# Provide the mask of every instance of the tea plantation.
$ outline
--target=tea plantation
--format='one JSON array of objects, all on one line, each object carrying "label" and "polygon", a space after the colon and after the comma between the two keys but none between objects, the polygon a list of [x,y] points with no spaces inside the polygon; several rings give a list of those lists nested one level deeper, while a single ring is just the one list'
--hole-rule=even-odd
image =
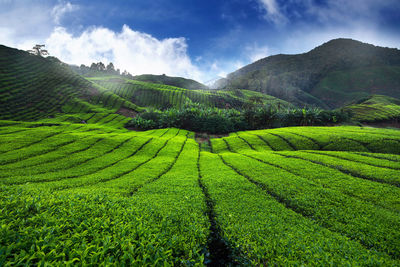
[{"label": "tea plantation", "polygon": [[297,127],[232,133],[228,136],[211,139],[209,144],[198,146],[193,132],[173,128],[138,132],[127,131],[122,126],[120,115],[104,116],[87,114],[95,123],[74,123],[55,118],[34,122],[1,121],[0,128],[0,265],[4,266],[49,264],[54,265],[205,265],[209,264],[234,265],[400,265],[400,131],[354,127]]},{"label": "tea plantation", "polygon": [[243,265],[288,266],[400,266],[400,130],[352,126],[308,127],[291,127],[237,132],[219,136],[173,128],[131,131],[124,127],[141,110],[179,108],[190,102],[211,108],[242,107],[251,100],[288,109],[292,104],[261,93],[244,90],[193,90],[116,77],[99,77],[85,78],[73,72],[63,63],[54,58],[41,58],[18,50],[0,46],[0,266],[223,266]]}]

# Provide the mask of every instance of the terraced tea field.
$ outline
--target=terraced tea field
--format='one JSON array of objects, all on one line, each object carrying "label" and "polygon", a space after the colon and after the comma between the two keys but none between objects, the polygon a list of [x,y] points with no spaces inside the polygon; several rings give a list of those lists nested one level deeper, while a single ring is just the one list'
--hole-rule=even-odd
[{"label": "terraced tea field", "polygon": [[298,127],[233,133],[225,137],[211,139],[209,145],[198,145],[194,133],[178,129],[164,129],[133,133],[123,128],[124,117],[116,114],[89,113],[85,115],[65,115],[58,118],[32,122],[0,121],[0,266],[37,265],[45,264],[62,265],[76,264],[83,265],[219,265],[343,265],[394,266],[400,264],[400,132],[395,130],[353,127]]},{"label": "terraced tea field", "polygon": [[148,107],[161,108],[174,107],[179,108],[184,106],[186,102],[193,103],[200,103],[205,106],[223,108],[227,106],[234,108],[241,108],[252,99],[256,99],[264,104],[274,106],[278,106],[284,108],[293,106],[289,103],[275,97],[253,91],[245,90],[192,90],[161,84],[156,84],[134,80],[124,79],[116,77],[94,77],[89,79],[93,82],[126,100],[136,104],[139,106]]}]

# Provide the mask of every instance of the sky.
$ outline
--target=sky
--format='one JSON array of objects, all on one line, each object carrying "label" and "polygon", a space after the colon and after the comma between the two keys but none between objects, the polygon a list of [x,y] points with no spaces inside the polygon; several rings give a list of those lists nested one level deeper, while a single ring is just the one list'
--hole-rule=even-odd
[{"label": "sky", "polygon": [[228,73],[264,57],[280,53],[289,54],[303,53],[334,38],[350,38],[380,46],[400,48],[400,0],[119,0],[105,1],[83,0],[0,0],[0,44],[26,50],[31,48],[36,44],[45,44],[50,54],[67,63],[78,65],[82,64],[89,65],[93,62],[113,63],[116,67],[129,72],[134,75],[149,73],[191,78],[205,83],[219,77],[225,77]]}]

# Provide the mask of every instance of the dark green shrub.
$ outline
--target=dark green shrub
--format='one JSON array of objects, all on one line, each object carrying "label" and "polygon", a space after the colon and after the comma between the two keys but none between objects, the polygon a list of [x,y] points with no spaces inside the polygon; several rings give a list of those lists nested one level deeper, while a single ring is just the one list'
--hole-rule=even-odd
[{"label": "dark green shrub", "polygon": [[344,122],[349,119],[349,114],[342,111],[328,111],[315,108],[292,109],[280,110],[274,109],[270,106],[256,105],[252,105],[241,111],[233,109],[222,109],[206,107],[196,103],[186,103],[182,109],[172,108],[163,111],[151,110],[140,114],[127,125],[133,127],[141,129],[164,128],[175,127],[197,132],[206,132],[215,134],[232,132],[246,130],[272,128],[291,126],[305,126],[324,125]]}]

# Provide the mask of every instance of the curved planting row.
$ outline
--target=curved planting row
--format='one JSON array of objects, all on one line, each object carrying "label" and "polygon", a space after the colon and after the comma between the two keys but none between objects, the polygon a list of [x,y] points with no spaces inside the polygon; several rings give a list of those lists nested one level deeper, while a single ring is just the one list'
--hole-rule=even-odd
[{"label": "curved planting row", "polygon": [[[217,223],[221,226],[222,237],[232,250],[233,257],[237,263],[256,265],[260,264],[295,265],[300,264],[319,265],[323,264],[334,265],[359,265],[394,264],[398,262],[390,257],[398,258],[397,230],[387,225],[392,223],[397,226],[399,218],[395,213],[381,209],[376,216],[380,224],[363,216],[363,211],[373,207],[373,211],[379,210],[374,206],[342,195],[338,192],[311,184],[305,179],[279,169],[239,155],[226,153],[221,156],[202,151],[200,162],[201,171],[204,183],[214,203]],[[362,210],[352,210],[353,207],[362,207]],[[368,231],[379,231],[374,233]]]},{"label": "curved planting row", "polygon": [[150,106],[158,108],[177,107],[182,107],[187,101],[196,103],[200,103],[207,106],[225,108],[227,104],[230,107],[242,107],[243,105],[249,99],[243,93],[241,97],[239,97],[227,91],[205,90],[190,90],[167,85],[149,83],[140,81],[130,80],[95,78],[91,78],[92,81],[120,96],[140,106]]},{"label": "curved planting row", "polygon": [[[325,128],[288,128],[234,133],[226,137],[211,139],[212,152],[201,151],[191,132],[172,128],[138,132],[131,132],[101,126],[111,124],[118,116],[94,113],[85,115],[86,124],[69,124],[67,117],[59,117],[50,122],[24,122],[0,121],[0,252],[0,266],[60,264],[99,265],[109,262],[118,265],[341,265],[395,266],[400,264],[400,209],[399,200],[400,154],[371,153],[375,150],[383,152],[388,148],[384,140],[392,140],[392,151],[400,137],[397,131],[364,129],[353,127]],[[355,152],[327,151],[326,147],[344,148]],[[337,143],[341,135],[346,139],[341,143]]]},{"label": "curved planting row", "polygon": [[388,130],[364,128],[346,126],[348,127],[295,127],[250,131],[234,133],[227,137],[210,139],[215,153],[227,151],[235,152],[245,150],[266,151],[264,150],[281,151],[308,150],[343,151],[371,152],[378,153],[383,153],[400,154],[400,136],[397,130]]},{"label": "curved planting row", "polygon": [[62,106],[71,98],[81,95],[83,91],[90,87],[90,82],[75,74],[67,67],[54,60],[46,59],[42,57],[30,55],[27,53],[19,50],[7,48],[2,46],[0,49],[0,56],[2,60],[0,64],[0,119],[27,120],[35,120],[59,112]]}]

